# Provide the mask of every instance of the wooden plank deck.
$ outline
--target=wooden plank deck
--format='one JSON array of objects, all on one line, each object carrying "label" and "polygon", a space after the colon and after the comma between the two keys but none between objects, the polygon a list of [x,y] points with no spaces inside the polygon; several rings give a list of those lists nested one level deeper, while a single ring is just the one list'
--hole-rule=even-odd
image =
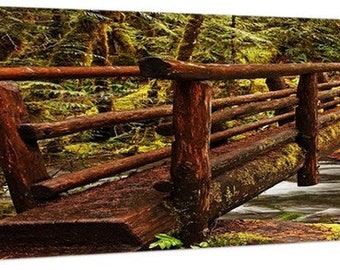
[{"label": "wooden plank deck", "polygon": [[[127,178],[101,185],[71,196],[63,196],[31,210],[0,220],[0,258],[17,258],[41,256],[91,254],[98,253],[135,251],[146,249],[149,243],[153,241],[156,234],[176,230],[179,224],[168,203],[169,191],[161,192],[154,188],[155,183],[170,180],[170,162],[166,161],[160,166],[133,173]],[[250,182],[244,181],[236,174],[246,165],[238,165],[225,175],[218,176],[213,181],[223,181],[225,190],[229,191],[231,197],[228,205],[223,206],[220,197],[216,195],[212,203],[211,207],[215,214],[222,210],[233,208],[232,202],[237,197],[237,204],[241,204],[263,191],[262,185],[269,187],[289,176],[288,171],[282,174],[280,167],[274,175],[264,171],[263,177],[257,176],[256,181]],[[221,145],[211,150],[211,159],[224,154],[229,155],[239,149],[240,144],[251,145],[262,138],[270,137],[279,130],[286,130],[284,127],[260,132],[243,140]],[[322,151],[333,148],[330,142],[335,142],[338,147],[340,138],[338,131],[334,133],[334,137],[327,138],[323,144]],[[230,193],[236,186],[244,191],[235,190],[233,194]],[[340,121],[332,126],[340,127]],[[271,179],[273,176],[277,178],[274,183]],[[300,165],[296,164],[293,168],[298,169]],[[261,156],[265,158],[269,155],[265,153]],[[285,167],[287,163],[280,164]]]},{"label": "wooden plank deck", "polygon": [[141,249],[154,239],[155,234],[175,228],[176,224],[175,218],[171,216],[165,206],[166,194],[155,190],[152,186],[156,182],[169,179],[168,165],[163,166],[132,174],[130,177],[114,182],[104,184],[81,193],[63,197],[18,215],[0,220],[0,258],[13,257],[82,254],[135,251]]}]

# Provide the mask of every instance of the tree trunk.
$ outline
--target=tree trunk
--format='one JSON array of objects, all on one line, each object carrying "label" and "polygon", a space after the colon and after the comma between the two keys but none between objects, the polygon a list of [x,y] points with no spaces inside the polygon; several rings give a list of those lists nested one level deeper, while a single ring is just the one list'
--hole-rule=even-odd
[{"label": "tree trunk", "polygon": [[[199,14],[195,14],[193,15],[189,15],[187,24],[186,24],[183,35],[182,39],[179,44],[177,52],[177,56],[176,59],[182,61],[190,61],[200,32],[200,29],[204,19],[204,15]],[[166,91],[167,95],[167,100],[171,101],[173,97],[173,82]]]},{"label": "tree trunk", "polygon": [[90,17],[85,13],[81,12],[76,23],[74,28],[70,30],[55,48],[52,54],[49,65],[54,66],[90,66],[92,62],[92,58],[93,44],[96,38],[97,28],[97,23],[96,19]]},{"label": "tree trunk", "polygon": [[[93,47],[93,58],[92,65],[97,66],[103,66],[110,65],[109,58],[109,52],[108,37],[107,33],[108,23],[102,21],[98,26],[98,32],[96,40]],[[96,96],[96,103],[95,103],[99,113],[109,112],[113,110],[113,103],[111,94],[109,93],[110,87],[108,78],[96,78],[94,84]],[[104,126],[100,128],[93,130],[92,133],[93,138],[97,141],[103,141],[110,138],[114,135],[114,126]]]}]

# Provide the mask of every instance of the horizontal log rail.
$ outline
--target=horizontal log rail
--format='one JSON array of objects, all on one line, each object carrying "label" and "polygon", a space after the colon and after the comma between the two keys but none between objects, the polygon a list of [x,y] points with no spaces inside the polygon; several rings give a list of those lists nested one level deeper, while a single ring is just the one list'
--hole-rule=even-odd
[{"label": "horizontal log rail", "polygon": [[174,60],[166,60],[155,57],[146,57],[139,61],[140,70],[142,76],[164,79],[183,80],[219,80],[242,79],[249,79],[275,77],[306,74],[311,73],[317,73],[335,71],[340,71],[340,63],[316,63],[294,64],[253,64],[249,65],[209,64],[201,64],[191,63]]},{"label": "horizontal log rail", "polygon": [[340,99],[334,99],[336,100],[326,102],[319,105],[318,108],[321,109],[333,108],[333,107],[338,105],[339,103],[340,105]]},{"label": "horizontal log rail", "polygon": [[82,116],[67,120],[43,123],[24,123],[19,126],[19,131],[22,137],[26,140],[39,140],[67,135],[91,129],[100,128],[100,127],[113,125],[130,122],[163,117],[172,115],[172,106],[170,105],[161,106],[152,108],[114,112],[101,113],[93,116]]},{"label": "horizontal log rail", "polygon": [[29,80],[56,79],[91,78],[110,77],[133,76],[140,76],[139,67],[137,66],[114,66],[82,67],[64,67],[0,67],[0,80],[12,80],[16,81]]},{"label": "horizontal log rail", "polygon": [[262,153],[278,147],[280,145],[286,144],[290,142],[293,142],[298,134],[298,130],[295,127],[282,130],[278,130],[276,134],[257,141],[250,145],[247,145],[229,152],[223,155],[221,155],[211,160],[212,165],[212,171],[213,175],[217,175],[224,172],[229,170],[236,166],[251,160]]},{"label": "horizontal log rail", "polygon": [[[25,123],[20,125],[19,130],[22,137],[26,140],[39,140],[57,137],[72,134],[90,129],[100,128],[99,127],[124,123],[149,119],[165,117],[172,115],[172,105],[166,105],[152,108],[134,110],[103,113],[92,116],[83,116],[61,121],[42,123]],[[233,108],[228,111],[221,111],[217,113],[213,113],[213,120],[212,124],[215,125],[224,121],[228,121],[237,118],[255,114],[259,112],[267,111],[292,106],[297,104],[297,99],[293,97],[289,97],[286,99],[281,99],[270,101],[265,101],[262,103],[255,103],[242,106],[244,107]],[[260,94],[255,94],[226,98],[213,100],[212,105],[212,109],[220,109],[229,106],[241,105],[249,102],[265,100],[272,98],[286,97],[297,92],[293,89],[286,89],[284,90]],[[340,89],[333,89],[319,93],[319,99],[324,100],[331,97],[336,97],[340,95]],[[172,135],[172,131],[168,131],[172,128],[172,123],[164,123],[158,130],[160,134]],[[320,108],[329,107],[338,104],[337,100],[324,106],[320,105]]]},{"label": "horizontal log rail", "polygon": [[240,105],[247,103],[253,102],[264,101],[270,99],[274,99],[287,97],[293,94],[296,94],[296,89],[285,89],[283,90],[276,91],[274,92],[270,92],[251,94],[237,96],[224,98],[216,99],[212,101],[212,106],[213,110],[216,110],[231,106]]},{"label": "horizontal log rail", "polygon": [[143,153],[109,162],[85,169],[55,177],[32,185],[31,190],[34,196],[39,199],[46,199],[54,197],[60,193],[71,189],[95,182],[100,179],[124,172],[132,169],[158,161],[168,157],[171,155],[171,147],[151,151],[147,153]]},{"label": "horizontal log rail", "polygon": [[331,88],[340,86],[340,81],[332,81],[330,82],[322,83],[318,84],[318,89],[321,90],[329,89]]}]

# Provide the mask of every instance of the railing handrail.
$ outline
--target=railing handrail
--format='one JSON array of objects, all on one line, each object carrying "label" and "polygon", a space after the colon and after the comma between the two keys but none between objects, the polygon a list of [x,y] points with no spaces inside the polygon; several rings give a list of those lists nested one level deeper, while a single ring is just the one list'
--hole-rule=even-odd
[{"label": "railing handrail", "polygon": [[79,67],[66,66],[54,67],[40,67],[36,66],[26,67],[0,67],[0,80],[14,80],[16,81],[40,79],[56,79],[89,78],[108,77],[131,76],[140,76],[139,68],[136,64],[136,66],[101,66]]},{"label": "railing handrail", "polygon": [[131,66],[94,66],[84,67],[70,66],[48,67],[31,66],[25,67],[0,67],[0,80],[14,80],[18,81],[23,80],[48,79],[96,78],[101,77],[138,76],[167,79],[202,80],[218,80],[241,79],[249,79],[288,76],[335,71],[340,71],[340,63],[330,63],[274,64],[208,64],[187,62],[175,60],[168,60],[155,57],[146,57],[139,60],[139,65]]},{"label": "railing handrail", "polygon": [[142,76],[156,78],[182,80],[218,80],[241,79],[245,79],[264,78],[286,76],[299,75],[311,73],[317,73],[333,71],[340,71],[340,63],[315,63],[293,64],[206,64],[186,62],[175,60],[166,60],[155,57],[147,57],[140,60],[139,63],[140,71]]}]

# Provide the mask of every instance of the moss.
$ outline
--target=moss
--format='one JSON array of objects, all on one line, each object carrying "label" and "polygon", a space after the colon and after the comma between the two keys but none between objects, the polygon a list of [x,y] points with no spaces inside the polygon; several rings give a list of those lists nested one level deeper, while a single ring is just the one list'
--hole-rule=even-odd
[{"label": "moss", "polygon": [[300,150],[300,147],[295,143],[287,145],[283,150],[284,154],[279,158],[276,160],[275,164],[275,168],[289,167],[294,166],[297,164],[298,160],[298,155],[295,154]]},{"label": "moss", "polygon": [[280,149],[269,152],[239,167],[224,173],[218,182],[220,184],[213,184],[211,193],[212,203],[214,206],[214,210],[216,213],[228,211],[235,203],[235,199],[239,203],[244,201],[261,191],[270,187],[274,183],[272,179],[274,178],[278,181],[290,176],[289,173],[294,174],[303,159],[303,153],[300,147],[295,143],[291,143],[280,147]]},{"label": "moss", "polygon": [[148,97],[149,85],[145,85],[147,86],[142,87],[137,91],[135,92],[120,98],[115,99],[114,102],[114,107],[118,110],[131,110],[145,107],[142,101],[146,101]]},{"label": "moss", "polygon": [[319,224],[313,224],[316,226],[325,227],[331,230],[330,231],[327,235],[325,239],[329,241],[338,240],[340,239],[340,224],[327,224],[321,223]]},{"label": "moss", "polygon": [[213,182],[210,188],[210,196],[211,200],[213,200],[219,203],[223,202],[222,201],[222,197],[220,192],[221,188],[221,183],[217,182]]},{"label": "moss", "polygon": [[283,212],[277,219],[280,221],[287,221],[294,220],[300,217],[304,216],[304,214],[299,212]]},{"label": "moss", "polygon": [[[338,139],[340,132],[340,121],[337,122],[328,126],[320,131],[318,139],[319,140],[320,148],[321,151],[327,148],[329,144],[333,143],[331,142]],[[337,119],[336,115],[334,115],[334,119]]]},{"label": "moss", "polygon": [[89,143],[75,143],[77,144],[73,144],[65,146],[64,148],[67,152],[75,154],[82,156],[87,156],[93,154],[94,149],[96,149],[97,144]]},{"label": "moss", "polygon": [[273,242],[272,238],[261,236],[260,234],[250,233],[243,233],[239,232],[241,233],[227,233],[219,235],[212,236],[198,246],[203,247],[219,247],[234,246],[238,246],[256,244],[264,244]]},{"label": "moss", "polygon": [[265,81],[265,79],[254,79],[251,84],[250,87],[250,92],[251,94],[260,93],[269,92],[268,87]]}]

